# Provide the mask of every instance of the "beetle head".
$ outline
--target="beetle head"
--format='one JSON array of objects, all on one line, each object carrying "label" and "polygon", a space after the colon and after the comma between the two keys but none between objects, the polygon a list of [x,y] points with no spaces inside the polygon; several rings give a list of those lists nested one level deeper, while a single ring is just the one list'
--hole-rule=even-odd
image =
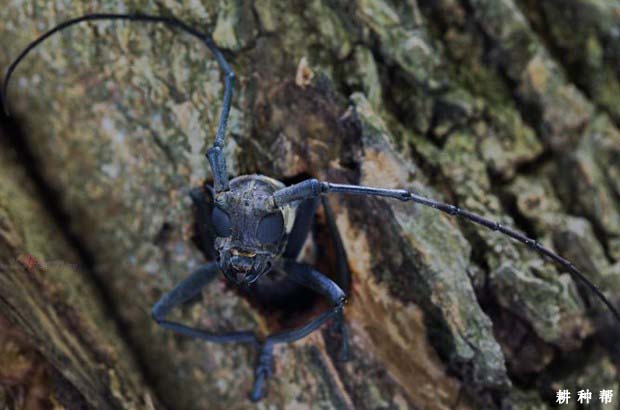
[{"label": "beetle head", "polygon": [[215,246],[218,257],[218,263],[225,276],[231,281],[239,284],[244,283],[248,284],[254,282],[264,274],[270,271],[275,259],[283,252],[286,242],[286,219],[283,210],[275,206],[271,192],[255,184],[246,184],[239,186],[231,185],[231,190],[217,193],[211,217],[216,235]]}]

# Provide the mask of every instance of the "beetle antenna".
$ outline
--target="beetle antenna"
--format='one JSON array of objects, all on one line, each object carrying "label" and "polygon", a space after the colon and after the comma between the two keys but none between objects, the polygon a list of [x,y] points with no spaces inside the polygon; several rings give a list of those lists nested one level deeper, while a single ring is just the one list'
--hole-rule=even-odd
[{"label": "beetle antenna", "polygon": [[274,193],[275,203],[280,206],[293,201],[306,199],[329,193],[335,193],[377,196],[398,199],[402,201],[411,201],[440,211],[452,216],[457,216],[494,231],[498,231],[520,242],[557,263],[567,270],[572,276],[585,284],[606,305],[620,323],[620,312],[594,283],[589,280],[573,263],[547,248],[543,246],[537,241],[528,237],[524,234],[491,220],[451,204],[443,203],[414,193],[403,189],[390,189],[362,186],[338,184],[319,181],[315,179],[309,179],[299,183],[279,190]]},{"label": "beetle antenna", "polygon": [[9,66],[4,77],[1,95],[2,103],[6,116],[10,115],[8,96],[8,89],[11,77],[17,66],[28,54],[32,50],[55,33],[68,27],[85,21],[106,20],[124,20],[155,23],[161,23],[173,28],[177,28],[203,41],[212,53],[221,69],[225,72],[225,84],[224,99],[215,138],[212,146],[208,151],[207,156],[213,171],[216,193],[228,189],[228,180],[227,169],[223,149],[228,117],[230,112],[235,76],[223,55],[209,35],[200,31],[173,17],[158,16],[138,13],[126,14],[102,13],[94,13],[71,19],[61,23],[49,30],[29,44]]},{"label": "beetle antenna", "polygon": [[155,16],[137,13],[131,14],[98,13],[94,14],[89,14],[74,18],[61,23],[49,30],[27,45],[13,62],[9,66],[4,77],[2,93],[2,101],[4,109],[7,115],[10,115],[8,100],[8,90],[11,77],[16,68],[23,59],[38,45],[57,32],[76,24],[87,21],[102,20],[124,20],[162,23],[172,27],[178,28],[204,41],[207,45],[214,53],[217,60],[221,64],[220,60],[221,53],[216,49],[211,38],[207,35],[189,26],[183,22],[172,17]]}]

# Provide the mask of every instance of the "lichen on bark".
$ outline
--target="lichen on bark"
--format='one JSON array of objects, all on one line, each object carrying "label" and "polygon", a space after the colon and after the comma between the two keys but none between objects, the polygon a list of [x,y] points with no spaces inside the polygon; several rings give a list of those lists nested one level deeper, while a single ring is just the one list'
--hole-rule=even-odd
[{"label": "lichen on bark", "polygon": [[[135,11],[174,15],[210,33],[224,51],[238,77],[225,150],[232,175],[257,172],[292,182],[308,175],[329,181],[407,188],[463,207],[523,230],[572,260],[617,303],[620,290],[620,142],[614,77],[613,6],[585,0],[569,0],[571,14],[555,13],[561,2],[454,0],[401,2],[382,0],[288,2],[262,1],[121,2],[116,0],[57,2],[12,0],[0,12],[0,39],[0,65],[5,66],[34,35],[66,18],[93,11]],[[223,90],[219,68],[205,48],[190,37],[157,26],[123,23],[100,23],[72,28],[42,45],[17,71],[11,95],[12,106],[28,126],[26,144],[35,156],[47,184],[60,193],[61,207],[70,215],[69,228],[94,258],[93,273],[115,308],[127,338],[156,394],[168,408],[251,408],[245,396],[251,385],[255,352],[246,347],[208,345],[160,330],[150,319],[149,306],[205,260],[195,245],[189,189],[211,179],[204,153],[215,132]],[[264,406],[335,408],[545,408],[553,402],[550,392],[559,383],[574,384],[579,375],[598,374],[597,384],[612,386],[619,373],[608,313],[566,273],[538,255],[498,234],[406,202],[331,196],[353,275],[345,316],[351,331],[351,362],[344,364],[334,361],[334,342],[327,328],[276,352],[277,367]],[[175,314],[177,318],[209,328],[255,327],[263,333],[283,325],[282,315],[260,309],[221,280]],[[306,261],[333,270],[323,214],[319,212],[315,233],[304,254]],[[576,21],[584,21],[586,34],[565,31]],[[307,62],[304,82],[295,81],[301,59]],[[584,353],[594,364],[564,359]],[[320,304],[298,314],[307,318]],[[557,373],[558,364],[567,362],[564,373]],[[609,89],[600,88],[601,78],[609,81]]]}]

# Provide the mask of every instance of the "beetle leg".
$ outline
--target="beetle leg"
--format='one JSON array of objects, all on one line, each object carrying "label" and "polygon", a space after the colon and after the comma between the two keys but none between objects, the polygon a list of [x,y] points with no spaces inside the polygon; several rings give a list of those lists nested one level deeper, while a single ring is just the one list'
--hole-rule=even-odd
[{"label": "beetle leg", "polygon": [[318,328],[322,324],[329,319],[337,315],[342,309],[347,296],[336,283],[323,274],[315,270],[310,265],[295,262],[290,260],[285,260],[284,269],[290,279],[317,292],[329,299],[332,304],[332,308],[306,324],[296,329],[284,331],[269,336],[266,341],[274,344],[279,343],[289,343],[301,339]]},{"label": "beetle leg", "polygon": [[196,208],[195,218],[198,237],[198,245],[209,260],[214,260],[216,257],[214,246],[215,235],[212,223],[211,215],[213,208],[213,188],[210,186],[205,184],[204,188],[202,187],[197,187],[192,189],[189,194]]},{"label": "beetle leg", "polygon": [[300,339],[308,335],[329,319],[340,314],[346,298],[345,294],[336,283],[321,273],[315,270],[309,265],[300,263],[290,260],[284,260],[284,269],[290,279],[317,292],[329,299],[332,304],[332,308],[299,328],[284,331],[268,336],[259,350],[259,357],[255,372],[255,380],[254,387],[251,398],[254,401],[260,400],[263,396],[263,387],[266,380],[272,373],[272,368],[273,358],[272,353],[273,345],[280,343],[290,343]]},{"label": "beetle leg", "polygon": [[274,363],[273,354],[273,343],[266,341],[258,350],[258,356],[254,374],[255,374],[254,386],[250,396],[250,398],[253,402],[257,402],[263,398],[263,391],[264,385],[268,378],[272,375]]},{"label": "beetle leg", "polygon": [[[347,255],[330,206],[327,198],[321,197],[322,205],[325,211],[326,220],[334,245],[337,260],[337,264],[336,268],[337,276],[336,282],[346,294],[349,294],[351,276],[347,260]],[[337,357],[338,361],[348,361],[349,355],[348,330],[345,323],[343,309],[337,315],[332,325],[338,336],[341,344]]]},{"label": "beetle leg", "polygon": [[283,256],[289,259],[296,259],[302,248],[310,230],[316,209],[318,205],[318,198],[315,197],[304,200],[297,208],[295,220],[293,227],[289,235],[288,242],[285,250]]},{"label": "beetle leg", "polygon": [[179,323],[169,321],[165,319],[171,310],[187,301],[197,294],[216,277],[219,271],[215,263],[209,263],[198,268],[171,291],[161,297],[152,309],[152,317],[158,324],[164,328],[184,335],[217,343],[251,343],[257,345],[259,344],[253,331],[237,331],[221,333],[216,333],[205,330],[187,326]]}]

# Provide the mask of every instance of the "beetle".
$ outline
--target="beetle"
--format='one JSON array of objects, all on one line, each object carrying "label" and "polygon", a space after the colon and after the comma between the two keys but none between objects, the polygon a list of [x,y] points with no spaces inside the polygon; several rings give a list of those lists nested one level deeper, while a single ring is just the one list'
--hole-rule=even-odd
[{"label": "beetle", "polygon": [[[620,322],[620,313],[598,288],[591,282],[569,261],[520,232],[451,204],[440,202],[403,189],[393,189],[332,183],[311,178],[289,186],[278,180],[264,175],[242,175],[229,180],[225,156],[223,150],[235,79],[232,69],[210,36],[175,18],[137,13],[131,14],[96,13],[84,15],[64,22],[51,29],[29,44],[10,65],[4,78],[2,97],[4,107],[8,115],[7,94],[10,78],[20,61],[35,47],[53,34],[70,26],[86,21],[109,20],[125,20],[161,24],[184,31],[201,40],[211,52],[224,73],[225,88],[221,112],[213,144],[206,153],[213,175],[213,186],[206,185],[192,190],[190,195],[197,209],[198,233],[200,243],[211,262],[203,265],[155,303],[152,309],[152,317],[163,328],[185,335],[216,343],[247,343],[258,349],[254,385],[250,396],[251,400],[257,401],[263,398],[266,380],[273,374],[273,345],[296,341],[306,336],[331,319],[340,335],[341,344],[339,358],[346,361],[348,351],[347,330],[342,313],[348,291],[349,274],[344,248],[325,195],[332,194],[375,196],[411,202],[436,209],[449,215],[460,217],[506,235],[557,263],[596,294]],[[328,299],[331,305],[329,309],[300,327],[275,333],[260,341],[252,330],[217,333],[166,320],[172,310],[195,296],[221,273],[230,283],[250,291],[265,275],[283,271],[287,281],[311,289]],[[315,211],[320,204],[324,207],[329,229],[333,237],[338,259],[338,280],[334,281],[311,266],[295,261],[309,232]]]}]

